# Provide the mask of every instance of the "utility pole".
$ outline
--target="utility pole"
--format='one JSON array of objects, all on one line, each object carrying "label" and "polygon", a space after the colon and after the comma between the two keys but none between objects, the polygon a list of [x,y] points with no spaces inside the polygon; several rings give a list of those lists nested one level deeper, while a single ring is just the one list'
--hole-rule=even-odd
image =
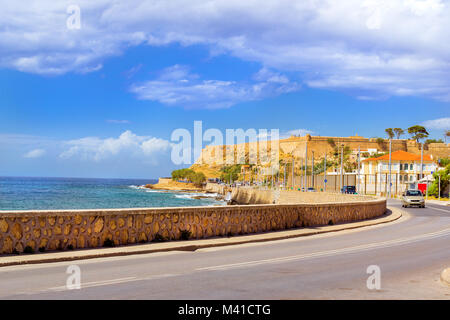
[{"label": "utility pole", "polygon": [[421,160],[420,175],[420,179],[423,179],[423,142],[421,145]]},{"label": "utility pole", "polygon": [[341,193],[343,188],[343,182],[344,184],[343,179],[343,148],[344,150],[343,146],[344,146],[342,143],[341,148],[341,179],[340,183]]},{"label": "utility pole", "polygon": [[439,174],[438,175],[439,178],[438,183],[438,195],[440,201],[440,190],[441,178]]},{"label": "utility pole", "polygon": [[308,144],[306,140],[305,145],[305,163],[304,180],[304,184],[303,186],[305,191],[306,191],[307,179],[307,164],[308,148]]},{"label": "utility pole", "polygon": [[271,164],[271,188],[274,189],[274,178],[273,171],[273,167]]},{"label": "utility pole", "polygon": [[312,151],[312,185],[313,189],[315,187],[314,174],[314,151]]},{"label": "utility pole", "polygon": [[391,198],[391,189],[392,183],[391,179],[392,179],[391,173],[392,161],[392,155],[391,157],[392,151],[392,139],[390,139],[389,142],[389,180],[388,178],[389,186],[389,198]]},{"label": "utility pole", "polygon": [[326,192],[326,187],[327,181],[326,177],[327,169],[327,156],[325,152],[324,165],[324,192]]},{"label": "utility pole", "polygon": [[295,172],[294,170],[295,164],[295,160],[293,156],[292,163],[292,189],[294,188],[295,182],[295,174],[294,176]]},{"label": "utility pole", "polygon": [[284,164],[284,170],[283,181],[283,185],[284,189],[286,189],[286,185],[287,187],[286,182],[286,164]]},{"label": "utility pole", "polygon": [[280,172],[279,167],[278,165],[278,169],[276,173],[276,182],[278,188],[279,185],[279,178]]},{"label": "utility pole", "polygon": [[300,161],[301,166],[300,167],[300,181],[299,183],[300,189],[301,191],[304,186],[304,163],[302,158]]},{"label": "utility pole", "polygon": [[358,148],[358,194],[361,194],[360,187],[360,145]]}]

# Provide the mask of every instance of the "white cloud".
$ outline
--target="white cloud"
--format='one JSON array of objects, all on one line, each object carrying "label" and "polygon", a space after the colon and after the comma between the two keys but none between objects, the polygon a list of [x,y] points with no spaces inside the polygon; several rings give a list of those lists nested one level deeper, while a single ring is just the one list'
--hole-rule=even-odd
[{"label": "white cloud", "polygon": [[[447,0],[369,0],[365,1],[355,0],[268,0],[263,2],[255,0],[216,0],[212,1],[194,0],[140,0],[128,1],[122,0],[76,1],[81,9],[81,30],[68,30],[66,25],[68,1],[39,0],[23,2],[2,0],[0,15],[0,67],[42,74],[61,74],[67,72],[91,72],[100,68],[107,57],[122,54],[128,47],[143,44],[155,46],[178,43],[184,46],[199,44],[208,46],[213,54],[229,54],[247,61],[255,61],[272,70],[295,73],[312,87],[356,91],[355,96],[421,96],[450,101],[450,42],[446,40],[450,25],[450,6]],[[240,96],[243,92],[233,87],[234,83],[212,81],[198,84],[187,93],[178,86],[174,87],[176,94],[189,100],[191,90],[207,97],[214,93],[209,90],[217,90],[219,94]],[[163,90],[154,82],[151,88],[157,91]],[[164,101],[174,101],[170,94]]]},{"label": "white cloud", "polygon": [[28,152],[23,156],[26,158],[31,158],[29,159],[35,158],[39,158],[45,155],[46,151],[43,149],[35,149]]},{"label": "white cloud", "polygon": [[175,65],[164,70],[157,79],[138,84],[131,85],[130,91],[136,94],[139,99],[156,101],[171,106],[182,106],[186,108],[203,108],[212,109],[227,108],[233,105],[241,102],[257,100],[268,97],[299,90],[301,86],[295,82],[290,83],[287,77],[263,69],[254,76],[257,81],[251,82],[243,82],[212,80],[200,80],[197,75],[191,74],[186,66]]},{"label": "white cloud", "polygon": [[429,120],[424,122],[423,125],[425,128],[434,129],[450,130],[450,118],[439,118],[441,119]]},{"label": "white cloud", "polygon": [[141,158],[153,161],[161,155],[166,153],[170,149],[171,145],[169,141],[153,137],[139,136],[128,130],[121,134],[118,138],[109,138],[103,139],[96,137],[89,137],[68,141],[65,144],[68,148],[59,155],[61,159],[78,158],[84,160],[89,160],[97,162],[115,157]]},{"label": "white cloud", "polygon": [[39,147],[43,146],[54,145],[58,142],[56,140],[51,138],[31,135],[23,134],[0,134],[0,145],[22,146],[27,147],[36,147],[37,144]]},{"label": "white cloud", "polygon": [[105,121],[108,123],[117,124],[128,124],[132,123],[128,120],[122,120],[110,119]]}]

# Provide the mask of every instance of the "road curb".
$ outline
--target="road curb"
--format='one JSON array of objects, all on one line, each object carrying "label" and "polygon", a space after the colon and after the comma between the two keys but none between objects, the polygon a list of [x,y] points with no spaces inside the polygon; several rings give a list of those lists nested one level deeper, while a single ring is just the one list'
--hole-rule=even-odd
[{"label": "road curb", "polygon": [[174,251],[194,251],[199,249],[224,246],[280,240],[295,238],[354,229],[382,224],[392,222],[402,217],[402,210],[388,207],[387,215],[380,217],[363,221],[327,226],[291,230],[249,235],[239,236],[228,238],[216,238],[196,240],[145,244],[112,248],[84,249],[72,251],[45,253],[39,253],[31,255],[21,256],[8,256],[0,257],[0,267],[19,265],[45,263],[59,262],[80,260],[109,257],[152,253]]},{"label": "road curb", "polygon": [[442,283],[448,286],[450,286],[450,268],[446,268],[448,269],[443,270],[440,277]]}]

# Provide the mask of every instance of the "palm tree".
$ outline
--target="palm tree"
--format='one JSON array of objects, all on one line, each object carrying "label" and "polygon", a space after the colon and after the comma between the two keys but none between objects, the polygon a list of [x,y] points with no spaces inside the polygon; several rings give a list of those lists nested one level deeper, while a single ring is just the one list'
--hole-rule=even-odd
[{"label": "palm tree", "polygon": [[411,136],[411,138],[415,140],[419,143],[421,139],[427,138],[429,135],[429,134],[425,128],[425,127],[418,125],[416,125],[409,128],[408,127],[408,132]]},{"label": "palm tree", "polygon": [[450,137],[450,130],[446,130],[444,134],[445,142],[446,144],[447,142],[447,137]]},{"label": "palm tree", "polygon": [[395,132],[397,139],[399,139],[401,135],[405,134],[404,133],[404,130],[400,128],[394,128],[393,131]]},{"label": "palm tree", "polygon": [[385,129],[386,134],[388,135],[389,139],[392,139],[394,136],[395,135],[393,130],[392,128],[389,128]]}]

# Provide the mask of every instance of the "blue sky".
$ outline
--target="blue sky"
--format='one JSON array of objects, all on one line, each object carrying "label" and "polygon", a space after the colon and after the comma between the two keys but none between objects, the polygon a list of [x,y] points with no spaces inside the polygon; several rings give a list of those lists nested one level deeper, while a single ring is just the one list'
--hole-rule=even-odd
[{"label": "blue sky", "polygon": [[[260,2],[216,1],[207,2],[188,1],[104,1],[99,2],[79,1],[81,29],[69,29],[66,23],[73,13],[67,11],[70,2],[38,1],[28,5],[5,2],[0,20],[0,175],[11,176],[120,177],[151,178],[169,174],[176,166],[170,161],[171,132],[179,127],[192,130],[194,121],[201,120],[205,129],[278,128],[283,136],[295,131],[325,136],[348,136],[358,134],[367,137],[384,136],[384,128],[425,124],[433,138],[443,138],[443,132],[450,128],[450,45],[441,37],[449,31],[449,2],[436,0],[406,1],[396,5],[385,1],[343,1],[338,4],[327,1],[268,1],[262,6]],[[347,15],[344,24],[341,16],[346,12],[356,12]]]}]

